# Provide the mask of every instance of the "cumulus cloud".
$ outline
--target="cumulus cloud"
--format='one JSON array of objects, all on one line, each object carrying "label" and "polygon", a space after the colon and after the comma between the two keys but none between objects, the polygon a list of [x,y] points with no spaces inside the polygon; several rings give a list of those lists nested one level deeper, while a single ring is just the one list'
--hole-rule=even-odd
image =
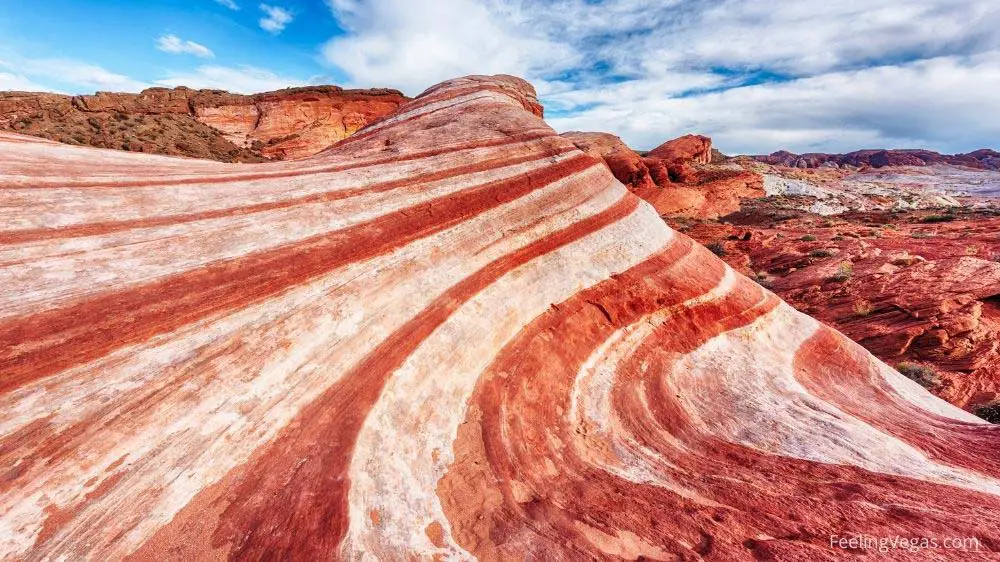
[{"label": "cumulus cloud", "polygon": [[96,91],[94,90],[137,92],[150,86],[150,84],[108,70],[99,66],[71,59],[35,59],[19,57],[0,63],[0,67],[7,69],[14,76],[52,82],[73,86],[76,91]]},{"label": "cumulus cloud", "polygon": [[[639,148],[651,148],[666,139],[693,131],[710,135],[723,150],[735,153],[754,153],[783,148],[799,152],[847,150],[886,147],[925,147],[949,152],[962,151],[995,144],[1000,137],[1000,122],[984,117],[1000,113],[1000,101],[994,92],[1000,91],[1000,50],[968,57],[956,56],[938,57],[906,64],[834,72],[783,82],[744,86],[698,95],[671,97],[654,89],[635,97],[615,96],[615,88],[594,90],[593,97],[609,101],[549,120],[559,130],[612,130]],[[579,91],[571,94],[585,99],[589,92]]]},{"label": "cumulus cloud", "polygon": [[231,10],[239,10],[239,7],[234,0],[214,0],[219,4]]},{"label": "cumulus cloud", "polygon": [[293,16],[291,12],[284,8],[265,4],[260,4],[260,9],[267,15],[259,20],[259,24],[262,29],[276,35],[282,32],[287,25],[293,21]]},{"label": "cumulus cloud", "polygon": [[[35,82],[25,76],[19,74],[0,71],[0,90],[5,91],[47,92],[62,93],[57,90]],[[4,63],[0,62],[0,68]]]},{"label": "cumulus cloud", "polygon": [[277,74],[269,70],[248,66],[233,67],[209,65],[199,67],[191,72],[176,73],[155,82],[159,85],[172,87],[179,86],[186,86],[198,89],[218,89],[247,94],[281,89],[289,87],[306,85],[308,81]]},{"label": "cumulus cloud", "polygon": [[430,2],[407,0],[330,0],[335,15],[349,32],[328,42],[323,49],[324,58],[347,72],[356,84],[377,84],[398,88],[412,95],[437,82],[460,75],[475,73],[484,74],[507,73],[536,78],[548,72],[570,68],[581,62],[572,48],[523,25],[524,13],[515,6],[489,0],[441,0]]},{"label": "cumulus cloud", "polygon": [[188,54],[203,58],[213,58],[214,54],[209,48],[195,42],[181,39],[175,35],[169,34],[160,37],[157,41],[157,48],[162,51],[174,54]]},{"label": "cumulus cloud", "polygon": [[718,146],[734,152],[768,152],[779,148],[849,150],[865,146],[925,145],[945,150],[965,150],[980,144],[996,144],[997,133],[983,116],[996,111],[998,103],[982,92],[995,91],[1000,47],[1000,3],[971,0],[885,0],[881,2],[810,0],[713,0],[704,2],[621,0],[552,0],[544,3],[515,0],[327,0],[347,34],[333,38],[322,50],[326,60],[344,70],[356,85],[389,85],[413,94],[441,80],[462,74],[506,72],[523,76],[534,82],[556,128],[608,130],[645,149],[677,134],[699,132],[713,135]]}]

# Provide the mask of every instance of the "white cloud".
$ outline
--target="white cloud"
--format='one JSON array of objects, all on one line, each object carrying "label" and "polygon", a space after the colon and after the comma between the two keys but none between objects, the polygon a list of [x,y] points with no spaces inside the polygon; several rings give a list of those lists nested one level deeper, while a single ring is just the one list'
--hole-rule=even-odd
[{"label": "white cloud", "polygon": [[267,15],[259,20],[260,27],[269,33],[277,35],[283,31],[287,25],[293,21],[293,15],[286,9],[281,7],[264,4],[260,4],[260,9]]},{"label": "white cloud", "polygon": [[534,82],[556,127],[614,131],[639,147],[650,147],[672,136],[692,131],[713,134],[721,147],[736,152],[767,152],[781,148],[824,147],[841,150],[883,144],[924,144],[951,151],[996,142],[986,116],[997,104],[984,94],[1000,64],[991,54],[1000,50],[1000,3],[977,0],[885,0],[875,3],[865,0],[771,0],[716,0],[712,1],[584,0],[326,0],[346,33],[330,40],[323,48],[324,59],[343,70],[355,86],[394,86],[412,95],[444,79],[467,74],[512,73]]},{"label": "white cloud", "polygon": [[[35,82],[25,76],[16,73],[0,72],[0,90],[5,91],[45,92],[63,93],[57,90]],[[0,66],[5,66],[1,60]]]},{"label": "white cloud", "polygon": [[710,135],[720,149],[733,153],[759,153],[784,148],[797,152],[820,151],[840,152],[865,148],[901,148],[924,147],[949,152],[965,151],[995,144],[1000,135],[1000,122],[985,117],[1000,114],[1000,100],[994,93],[1000,90],[1000,50],[968,57],[944,56],[907,64],[828,73],[785,82],[740,87],[707,94],[672,97],[653,88],[636,96],[615,96],[615,87],[573,92],[574,97],[604,100],[600,105],[548,120],[558,130],[605,130],[616,133],[637,148],[650,148],[666,140],[692,131]]},{"label": "white cloud", "polygon": [[151,85],[108,70],[99,66],[71,59],[29,59],[17,57],[0,64],[14,75],[22,77],[28,77],[34,80],[41,79],[59,84],[73,86],[77,92],[108,91],[116,91],[137,92]]},{"label": "white cloud", "polygon": [[467,74],[507,73],[536,78],[545,72],[569,68],[580,62],[574,49],[530,30],[522,24],[522,15],[517,7],[490,0],[441,0],[430,2],[407,0],[331,0],[330,4],[341,24],[347,28],[348,34],[331,40],[323,48],[324,57],[347,72],[355,85],[374,85],[395,87],[413,95],[440,81]]},{"label": "white cloud", "polygon": [[240,9],[234,0],[214,0],[219,4],[231,10],[238,10]]},{"label": "white cloud", "polygon": [[247,94],[281,89],[289,87],[307,85],[307,81],[280,75],[268,70],[249,66],[233,67],[206,65],[198,67],[194,72],[176,73],[155,82],[159,85],[172,87],[179,86],[185,86],[197,89],[218,89]]},{"label": "white cloud", "polygon": [[157,48],[162,51],[174,54],[188,54],[203,58],[213,58],[214,54],[210,49],[200,44],[187,40],[183,40],[175,35],[170,34],[159,37],[157,41]]}]

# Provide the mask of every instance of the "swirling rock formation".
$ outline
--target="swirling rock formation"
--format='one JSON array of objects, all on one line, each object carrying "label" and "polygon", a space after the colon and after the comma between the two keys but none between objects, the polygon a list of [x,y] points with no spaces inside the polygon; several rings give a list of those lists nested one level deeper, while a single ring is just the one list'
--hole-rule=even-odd
[{"label": "swirling rock formation", "polygon": [[662,222],[652,208],[624,188],[603,165],[545,126],[531,86],[517,78],[467,77],[444,83],[330,150],[305,160],[262,165],[229,165],[73,147],[21,136],[0,136],[0,261],[0,557],[11,559],[176,560],[467,559],[819,560],[841,557],[831,538],[857,534],[976,538],[981,553],[943,549],[930,554],[964,560],[1000,551],[1000,431],[931,396],[844,337],[795,310]]}]

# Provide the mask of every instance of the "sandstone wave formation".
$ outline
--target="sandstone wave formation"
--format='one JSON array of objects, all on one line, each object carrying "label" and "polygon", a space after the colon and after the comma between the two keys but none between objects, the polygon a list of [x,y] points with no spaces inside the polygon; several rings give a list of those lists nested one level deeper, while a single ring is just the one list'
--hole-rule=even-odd
[{"label": "sandstone wave formation", "polygon": [[397,91],[386,89],[346,90],[335,86],[309,86],[250,95],[235,94],[219,90],[195,90],[188,88],[150,88],[138,94],[100,92],[94,95],[70,96],[46,93],[0,92],[0,129],[52,139],[71,144],[210,159],[231,162],[255,162],[278,159],[294,159],[312,155],[395,110],[409,99]]},{"label": "sandstone wave formation", "polygon": [[319,560],[328,559],[639,560],[832,560],[846,553],[831,547],[831,536],[975,537],[981,552],[934,550],[935,559],[987,559],[1000,551],[1000,430],[928,394],[843,336],[796,311],[663,222],[651,206],[626,189],[603,164],[545,125],[531,86],[517,78],[467,77],[442,84],[327,151],[300,161],[240,166],[75,147],[17,135],[0,136],[0,412],[0,558],[19,560]]}]

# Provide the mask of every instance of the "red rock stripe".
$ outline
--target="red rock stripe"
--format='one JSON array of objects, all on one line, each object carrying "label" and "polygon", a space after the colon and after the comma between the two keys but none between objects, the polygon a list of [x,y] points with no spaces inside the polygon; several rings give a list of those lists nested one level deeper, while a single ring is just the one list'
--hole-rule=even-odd
[{"label": "red rock stripe", "polygon": [[213,538],[213,548],[230,544],[229,560],[316,560],[326,558],[335,552],[347,529],[347,472],[358,432],[389,377],[423,341],[461,306],[506,273],[540,256],[553,251],[626,217],[637,209],[638,199],[627,193],[619,202],[602,212],[549,235],[494,261],[446,291],[418,315],[393,333],[319,398],[302,410],[281,434],[265,449],[258,452],[226,487],[219,501],[227,505]]},{"label": "red rock stripe", "polygon": [[[893,435],[921,450],[930,458],[942,464],[961,467],[1000,479],[1000,451],[993,444],[1000,434],[1000,427],[965,424],[917,408],[897,394],[874,368],[870,355],[860,346],[824,326],[800,347],[795,358],[797,380],[812,394],[873,426]],[[858,374],[867,374],[869,378],[860,378]]]},{"label": "red rock stripe", "polygon": [[365,186],[309,195],[282,200],[195,213],[163,216],[140,219],[87,223],[59,228],[0,232],[0,244],[13,244],[42,240],[80,237],[110,233],[133,229],[172,225],[224,217],[237,216],[293,207],[299,205],[337,201],[365,194],[385,192],[402,187],[416,185],[507,166],[512,166],[548,157],[562,155],[575,150],[572,146],[554,147],[548,143],[539,147],[544,150],[512,158],[505,155],[451,168],[438,169],[427,173]]},{"label": "red rock stripe", "polygon": [[[411,123],[437,114],[441,112],[453,112],[456,106],[469,103],[476,103],[480,107],[485,107],[491,104],[501,104],[502,102],[480,98],[468,99],[410,116],[387,125],[382,125],[381,121],[373,123],[366,129],[361,130],[337,144],[325,149],[324,152],[335,149],[346,144],[361,141],[381,132],[388,126],[395,127],[405,123]],[[401,110],[399,114],[412,112],[429,105],[449,101],[468,94],[490,91],[506,95],[508,95],[499,88],[470,87],[465,90],[450,90],[447,96],[433,97],[423,100],[417,104],[409,104]],[[391,120],[393,114],[386,118]]]},{"label": "red rock stripe", "polygon": [[132,288],[95,297],[64,307],[9,321],[0,325],[0,394],[37,379],[102,356],[118,348],[140,342],[211,315],[244,307],[349,263],[386,253],[411,241],[430,235],[595,165],[595,160],[582,154],[542,169],[473,187],[454,194],[397,211],[346,229],[321,235],[283,247],[226,261]]},{"label": "red rock stripe", "polygon": [[[662,463],[657,475],[708,500],[691,499],[668,487],[635,482],[605,471],[567,444],[588,438],[585,429],[565,425],[572,385],[582,362],[615,328],[640,318],[654,302],[672,307],[682,296],[668,297],[661,292],[679,279],[704,279],[704,273],[686,277],[684,271],[649,272],[634,275],[631,270],[560,305],[526,329],[502,351],[480,382],[454,448],[456,462],[439,484],[438,494],[457,541],[482,559],[605,559],[611,551],[598,548],[601,536],[623,539],[611,542],[661,551],[644,555],[652,559],[777,560],[833,559],[828,542],[831,534],[870,533],[874,535],[997,536],[996,525],[985,515],[1000,504],[997,498],[898,477],[869,473],[860,469],[783,458],[713,439],[692,428],[676,396],[657,380],[679,356],[724,330],[749,323],[778,304],[774,296],[759,304],[760,290],[745,279],[720,302],[700,304],[701,313],[675,315],[616,369],[611,406],[619,429],[646,445]],[[925,518],[923,502],[933,501],[943,509]],[[657,439],[663,430],[689,449]],[[646,388],[648,401],[638,401],[637,386]],[[706,255],[693,263],[714,264]],[[600,456],[602,443],[591,452]]]},{"label": "red rock stripe", "polygon": [[[550,131],[537,130],[513,134],[507,136],[481,140],[463,142],[460,146],[444,145],[421,151],[414,151],[403,154],[394,153],[380,158],[330,166],[320,166],[313,168],[296,168],[264,173],[211,176],[202,176],[191,178],[173,178],[159,175],[156,179],[72,182],[67,178],[38,180],[30,186],[19,184],[0,182],[0,189],[30,189],[93,188],[139,187],[214,184],[296,177],[313,174],[332,173],[385,164],[413,161],[462,150],[497,147],[540,139],[552,136]],[[275,167],[274,164],[252,165],[259,168]],[[308,159],[300,163],[310,163]]]}]

